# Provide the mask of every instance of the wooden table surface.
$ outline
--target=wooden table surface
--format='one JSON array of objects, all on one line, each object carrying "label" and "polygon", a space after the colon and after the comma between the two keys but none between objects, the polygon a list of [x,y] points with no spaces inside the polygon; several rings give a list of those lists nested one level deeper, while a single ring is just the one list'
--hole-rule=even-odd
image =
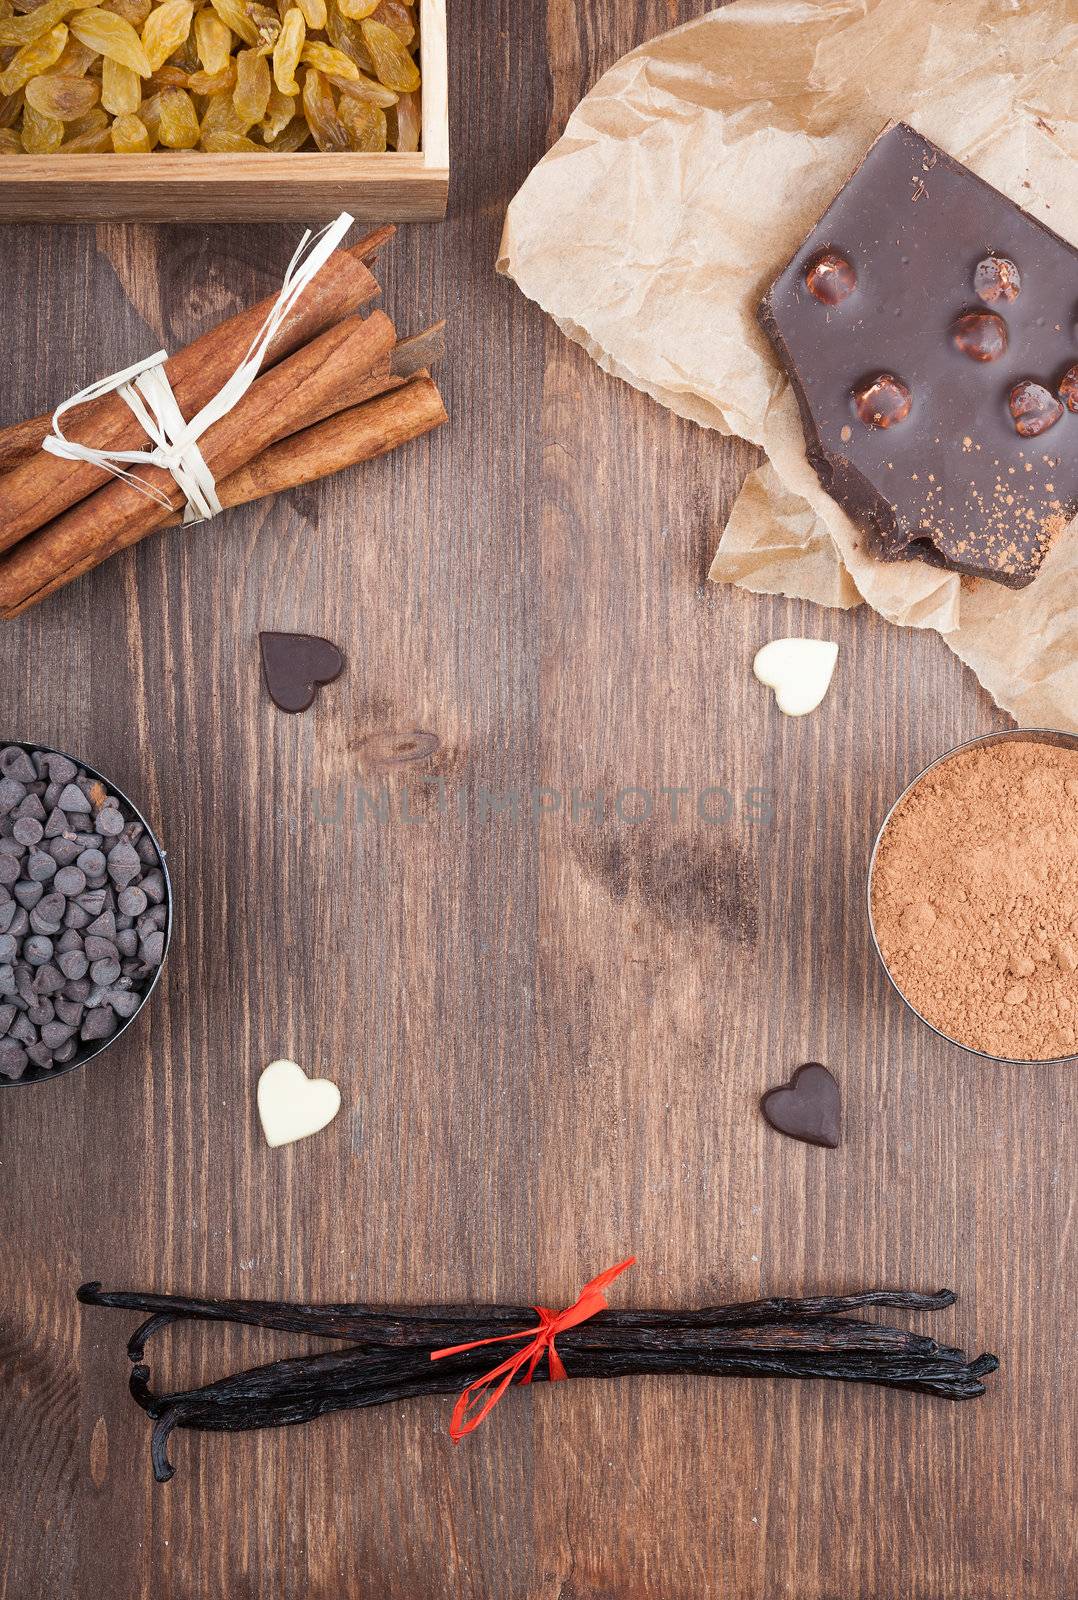
[{"label": "wooden table surface", "polygon": [[[904,1011],[878,971],[863,913],[866,858],[886,805],[922,764],[960,740],[1009,725],[937,636],[708,585],[709,558],[752,451],[689,425],[602,373],[493,268],[505,204],[597,74],[631,46],[702,9],[686,0],[516,5],[457,0],[450,7],[455,181],[446,225],[404,228],[386,263],[384,305],[405,329],[446,313],[448,429],[358,473],[144,544],[17,622],[0,625],[0,733],[75,750],[139,799],[166,839],[177,890],[177,929],[162,988],[129,1036],[89,1070],[0,1096],[0,1597],[371,1600],[1072,1600],[1078,1591],[1075,1531],[1075,1071],[994,1068],[940,1043]],[[449,1443],[449,1400],[410,1402],[275,1434],[174,1436],[175,1481],[152,1485],[146,1421],[126,1395],[128,1317],[76,1306],[78,1283],[306,1299],[571,1301],[584,1279],[633,1250],[640,1261],[612,1292],[618,1303],[667,1305],[878,1285],[957,1289],[958,1306],[921,1326],[1002,1362],[986,1399],[965,1406],[870,1389],[746,1380],[637,1379],[513,1393],[463,1447]],[[0,422],[30,413],[160,344],[173,347],[277,285],[294,230],[174,227],[0,229],[7,293]],[[344,1110],[325,1134],[280,1152],[262,1143],[253,1093],[260,1068],[282,1054],[341,1083]],[[347,651],[348,672],[305,716],[280,715],[262,692],[256,636],[264,628],[324,632]],[[832,1152],[781,1139],[759,1117],[758,1094],[812,1057],[829,1063],[843,1086],[845,1142]],[[837,682],[820,713],[783,720],[749,670],[761,641],[801,631],[839,641]],[[296,1341],[218,1332],[169,1336],[157,1355],[175,1382],[299,1348]],[[657,797],[651,820],[619,821],[613,799],[630,787]],[[699,820],[697,795],[725,787],[733,796],[726,823]],[[529,795],[544,788],[565,797],[561,812],[529,820]],[[387,788],[389,821],[357,815],[358,795]],[[484,793],[522,795],[524,816],[491,812]],[[675,821],[662,789],[688,789]],[[747,798],[769,790],[771,821]]]}]

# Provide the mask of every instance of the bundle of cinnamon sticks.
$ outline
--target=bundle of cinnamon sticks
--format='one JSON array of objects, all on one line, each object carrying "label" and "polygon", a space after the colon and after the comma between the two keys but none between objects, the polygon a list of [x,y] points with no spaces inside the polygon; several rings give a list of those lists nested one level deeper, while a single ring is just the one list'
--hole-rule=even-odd
[{"label": "bundle of cinnamon sticks", "polygon": [[[388,226],[331,255],[277,330],[257,379],[237,405],[203,434],[199,447],[216,480],[218,498],[225,508],[259,499],[376,457],[439,426],[447,418],[441,397],[427,370],[442,352],[444,323],[399,342],[393,323],[382,311],[359,314],[380,292],[370,264],[395,230]],[[58,458],[40,449],[52,426],[47,414],[0,431],[0,617],[14,617],[159,527],[181,522],[184,495],[171,475],[162,468],[139,466],[136,473],[160,498],[153,498],[94,464]],[[216,394],[240,364],[277,298],[273,297],[228,320],[173,356],[164,367],[183,415],[189,420]],[[69,413],[66,437],[98,449],[127,450],[148,447],[141,426],[120,396],[109,393]]]}]

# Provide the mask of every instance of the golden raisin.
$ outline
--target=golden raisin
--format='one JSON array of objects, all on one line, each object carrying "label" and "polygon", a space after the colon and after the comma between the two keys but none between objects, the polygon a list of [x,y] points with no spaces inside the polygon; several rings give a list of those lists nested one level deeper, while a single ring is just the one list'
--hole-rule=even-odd
[{"label": "golden raisin", "polygon": [[57,120],[41,117],[31,107],[27,107],[22,118],[21,137],[23,149],[30,154],[49,154],[57,150],[63,141],[65,133],[64,124]]},{"label": "golden raisin", "polygon": [[208,153],[260,153],[265,149],[244,135],[227,132],[211,132],[202,135],[201,148]]},{"label": "golden raisin", "polygon": [[21,89],[34,77],[54,66],[62,54],[68,39],[68,29],[62,24],[58,24],[39,38],[21,47],[0,75],[0,93],[7,95]]},{"label": "golden raisin", "polygon": [[367,102],[351,99],[342,95],[339,105],[339,115],[348,132],[351,150],[364,153],[383,153],[387,147],[387,133],[386,114],[382,109]]},{"label": "golden raisin", "polygon": [[69,25],[71,33],[86,46],[132,70],[142,77],[148,77],[153,69],[138,34],[130,23],[113,13],[97,8],[92,8],[72,18]]},{"label": "golden raisin", "polygon": [[421,101],[418,92],[413,94],[401,96],[395,108],[395,121],[392,131],[394,148],[401,153],[413,153],[419,151],[421,134]]},{"label": "golden raisin", "polygon": [[40,116],[65,122],[77,120],[97,104],[100,91],[99,86],[94,79],[64,77],[56,75],[45,75],[30,80],[26,87],[26,101]]},{"label": "golden raisin", "polygon": [[376,76],[387,87],[401,93],[411,93],[420,86],[419,70],[405,46],[392,30],[381,23],[368,19],[360,22],[360,30],[375,67]]},{"label": "golden raisin", "polygon": [[151,72],[158,70],[186,40],[192,24],[193,8],[188,0],[164,0],[164,3],[151,11],[143,27],[141,43]]},{"label": "golden raisin", "polygon": [[295,116],[296,108],[295,96],[284,93],[274,84],[270,94],[268,105],[260,126],[263,142],[268,145],[285,129]]},{"label": "golden raisin", "polygon": [[159,135],[161,143],[170,149],[192,149],[198,144],[200,136],[199,122],[193,101],[187,93],[178,89],[165,89],[160,94],[160,122]]},{"label": "golden raisin", "polygon": [[350,146],[348,134],[337,113],[336,105],[332,91],[326,80],[316,68],[310,67],[305,74],[302,96],[304,113],[312,135],[318,148],[324,152],[348,150]]},{"label": "golden raisin", "polygon": [[359,70],[351,60],[342,52],[319,41],[310,41],[304,45],[300,59],[304,64],[315,68],[323,75],[331,75],[344,79],[358,78]]},{"label": "golden raisin", "polygon": [[272,85],[268,62],[260,52],[254,49],[239,51],[236,59],[237,67],[237,80],[233,95],[233,101],[239,118],[249,126],[260,121],[265,115]]},{"label": "golden raisin", "polygon": [[124,114],[116,118],[111,126],[111,138],[114,151],[118,153],[147,153],[151,148],[151,142],[147,128],[136,114]]},{"label": "golden raisin", "polygon": [[306,25],[303,13],[295,6],[290,6],[285,13],[281,31],[273,52],[273,74],[275,83],[279,91],[286,95],[295,95],[299,93],[299,87],[295,77],[296,70],[305,41]]},{"label": "golden raisin", "polygon": [[200,63],[207,74],[215,75],[225,70],[229,63],[232,44],[232,31],[212,7],[205,7],[195,15],[193,30],[196,48]]}]

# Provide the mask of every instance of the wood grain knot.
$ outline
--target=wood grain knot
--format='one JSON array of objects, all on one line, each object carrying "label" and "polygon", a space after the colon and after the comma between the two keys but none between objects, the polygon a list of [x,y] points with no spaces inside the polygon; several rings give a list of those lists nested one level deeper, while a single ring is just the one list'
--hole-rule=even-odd
[{"label": "wood grain knot", "polygon": [[428,760],[441,749],[441,739],[428,729],[390,730],[373,733],[364,737],[357,747],[361,762],[367,768],[390,768]]}]

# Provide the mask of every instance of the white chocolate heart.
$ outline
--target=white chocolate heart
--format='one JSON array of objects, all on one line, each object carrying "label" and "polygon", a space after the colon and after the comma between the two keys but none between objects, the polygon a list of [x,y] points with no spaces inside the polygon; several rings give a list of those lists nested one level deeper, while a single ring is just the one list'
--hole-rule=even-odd
[{"label": "white chocolate heart", "polygon": [[784,638],[769,642],[757,652],[753,664],[753,671],[758,680],[774,690],[779,710],[789,716],[802,716],[816,709],[824,699],[831,682],[838,656],[838,645],[832,642],[803,638]]},{"label": "white chocolate heart", "polygon": [[325,1128],[336,1116],[341,1106],[341,1094],[337,1085],[328,1079],[310,1079],[296,1063],[282,1058],[269,1064],[260,1075],[257,1091],[258,1111],[267,1143],[273,1149],[307,1137]]}]

